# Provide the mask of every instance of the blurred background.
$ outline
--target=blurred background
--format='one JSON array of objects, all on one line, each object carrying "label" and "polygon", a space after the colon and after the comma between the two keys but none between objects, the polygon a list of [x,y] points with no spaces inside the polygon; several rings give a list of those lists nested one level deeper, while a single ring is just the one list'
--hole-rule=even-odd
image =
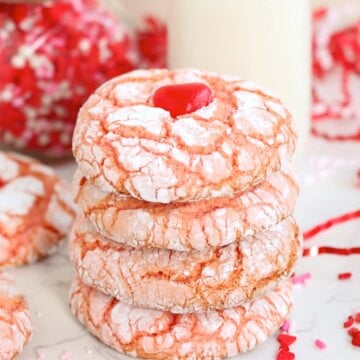
[{"label": "blurred background", "polygon": [[331,141],[358,140],[360,111],[359,79],[360,63],[359,36],[360,0],[308,0],[298,1],[276,0],[170,0],[75,0],[42,1],[6,0],[0,3],[0,64],[2,71],[0,79],[0,113],[4,115],[0,123],[0,141],[8,147],[25,150],[37,155],[59,158],[70,155],[71,137],[78,109],[91,92],[107,79],[135,68],[170,67],[196,67],[235,75],[261,83],[280,95],[293,113],[299,132],[298,154],[303,153],[309,134]]}]

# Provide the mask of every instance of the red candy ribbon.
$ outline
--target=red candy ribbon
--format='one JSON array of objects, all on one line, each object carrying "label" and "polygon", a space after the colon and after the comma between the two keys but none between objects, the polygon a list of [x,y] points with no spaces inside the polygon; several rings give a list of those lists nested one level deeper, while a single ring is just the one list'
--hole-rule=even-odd
[{"label": "red candy ribbon", "polygon": [[[324,231],[329,229],[334,226],[356,219],[360,219],[360,209],[352,212],[344,214],[340,216],[332,218],[322,223],[303,233],[304,240],[307,241],[311,239],[318,234]],[[305,248],[303,251],[303,256],[316,256],[322,254],[349,255],[354,254],[360,254],[360,247],[344,248],[340,248],[324,246],[322,247],[315,247]]]}]

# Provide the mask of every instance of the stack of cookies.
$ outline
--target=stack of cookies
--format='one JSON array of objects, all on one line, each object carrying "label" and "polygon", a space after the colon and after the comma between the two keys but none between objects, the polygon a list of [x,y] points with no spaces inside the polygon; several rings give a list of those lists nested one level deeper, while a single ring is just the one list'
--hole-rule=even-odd
[{"label": "stack of cookies", "polygon": [[138,70],[108,81],[90,97],[80,111],[73,142],[74,153],[79,166],[74,181],[75,199],[82,211],[73,228],[70,243],[70,256],[78,275],[72,287],[70,297],[72,311],[91,333],[120,352],[143,358],[160,359],[210,359],[231,356],[244,352],[263,342],[281,326],[292,306],[291,286],[288,279],[300,252],[301,236],[292,214],[298,193],[298,188],[290,161],[295,149],[296,136],[290,114],[276,96],[253,83],[226,76],[194,70]]}]

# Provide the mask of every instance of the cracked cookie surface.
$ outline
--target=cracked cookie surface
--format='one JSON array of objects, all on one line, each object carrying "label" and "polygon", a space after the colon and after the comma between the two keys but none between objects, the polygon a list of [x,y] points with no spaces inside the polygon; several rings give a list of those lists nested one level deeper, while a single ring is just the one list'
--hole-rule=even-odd
[{"label": "cracked cookie surface", "polygon": [[[294,152],[296,137],[291,116],[278,98],[256,84],[236,78],[195,70],[138,70],[118,77],[104,84],[91,96],[80,110],[73,140],[73,151],[82,173],[105,191],[126,194],[145,201],[167,203],[225,196],[232,196],[236,192],[246,190],[280,169],[282,163],[287,162]],[[206,106],[188,114],[172,117],[168,111],[153,105],[153,94],[159,87],[185,83],[203,83],[211,89],[212,101]]]},{"label": "cracked cookie surface", "polygon": [[258,185],[244,192],[235,194],[232,198],[226,197],[188,202],[180,202],[168,204],[150,203],[129,197],[103,191],[93,181],[89,180],[78,171],[75,176],[73,183],[73,189],[75,201],[80,207],[85,215],[102,235],[119,242],[134,247],[152,247],[170,249],[181,251],[199,250],[200,251],[229,244],[233,242],[267,229],[291,215],[294,209],[299,190],[292,166],[287,164],[281,171],[275,173]]},{"label": "cracked cookie surface", "polygon": [[52,169],[33,159],[13,153],[0,152],[0,267],[11,265],[21,265],[33,262],[45,257],[55,251],[65,236],[69,233],[75,214],[75,208],[72,200],[69,186],[57,177]]},{"label": "cracked cookie surface", "polygon": [[247,351],[264,342],[281,326],[288,315],[292,306],[292,297],[291,284],[287,281],[274,290],[268,293],[262,298],[235,308],[204,313],[179,315],[161,311],[138,308],[121,303],[115,299],[103,293],[82,283],[77,279],[73,284],[70,294],[70,305],[73,312],[80,322],[94,335],[106,344],[120,352],[136,357],[147,359],[197,360],[204,359],[219,359]]},{"label": "cracked cookie surface", "polygon": [[29,340],[31,336],[32,330],[30,319],[30,315],[26,301],[22,294],[16,289],[14,282],[11,276],[3,272],[0,272],[0,354],[0,358],[6,360],[14,359],[22,350],[24,346]]},{"label": "cracked cookie surface", "polygon": [[266,231],[245,238],[238,242],[222,247],[203,252],[180,252],[172,250],[149,248],[132,248],[105,238],[96,232],[88,221],[81,217],[76,220],[70,239],[70,257],[79,276],[83,282],[117,298],[122,302],[136,306],[170,311],[174,313],[187,313],[234,307],[245,302],[252,301],[277,286],[277,284],[290,276],[300,252],[302,242],[298,227],[293,218],[288,218]]}]

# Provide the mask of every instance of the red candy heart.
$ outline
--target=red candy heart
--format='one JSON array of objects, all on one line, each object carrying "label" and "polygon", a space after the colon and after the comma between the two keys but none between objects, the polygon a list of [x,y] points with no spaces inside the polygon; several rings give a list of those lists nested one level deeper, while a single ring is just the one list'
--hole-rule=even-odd
[{"label": "red candy heart", "polygon": [[153,96],[153,102],[155,106],[169,111],[172,117],[176,117],[180,115],[188,114],[208,105],[212,100],[211,89],[203,83],[186,83],[184,84],[170,85],[161,87],[156,90]]}]

